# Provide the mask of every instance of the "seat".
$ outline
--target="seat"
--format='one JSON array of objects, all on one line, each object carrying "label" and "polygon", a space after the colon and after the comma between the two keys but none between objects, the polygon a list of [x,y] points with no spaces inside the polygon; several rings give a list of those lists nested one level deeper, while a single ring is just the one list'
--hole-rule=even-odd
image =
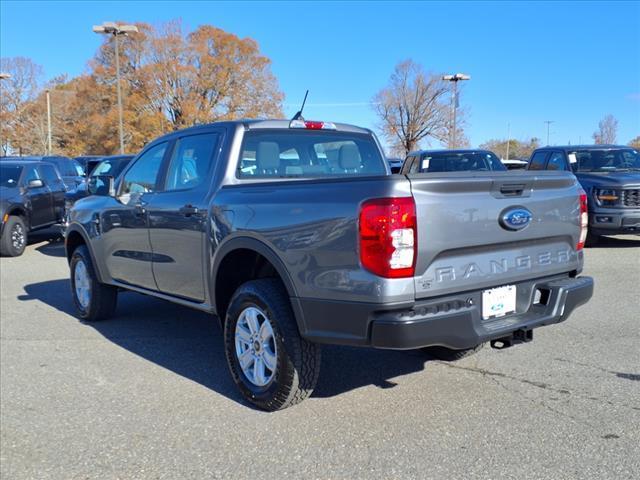
[{"label": "seat", "polygon": [[280,152],[279,145],[275,142],[259,142],[256,151],[256,159],[258,174],[267,175],[271,174],[276,176],[280,167]]},{"label": "seat", "polygon": [[342,145],[339,150],[338,160],[340,169],[342,169],[344,173],[357,171],[361,165],[361,159],[359,150],[356,144],[351,143],[347,143],[349,144]]}]

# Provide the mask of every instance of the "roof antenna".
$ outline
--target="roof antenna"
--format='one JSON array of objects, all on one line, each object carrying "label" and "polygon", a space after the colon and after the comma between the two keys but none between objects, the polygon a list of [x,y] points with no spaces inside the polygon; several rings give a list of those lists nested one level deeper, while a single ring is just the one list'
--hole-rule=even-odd
[{"label": "roof antenna", "polygon": [[294,116],[291,121],[298,120],[304,121],[304,119],[302,116],[302,114],[306,101],[309,91],[310,90],[306,90],[306,91],[302,105],[300,109]]}]

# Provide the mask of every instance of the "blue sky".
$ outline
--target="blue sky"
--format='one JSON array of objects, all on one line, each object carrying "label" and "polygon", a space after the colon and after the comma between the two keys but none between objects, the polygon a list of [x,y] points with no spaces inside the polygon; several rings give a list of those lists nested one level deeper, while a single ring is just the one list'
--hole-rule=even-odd
[{"label": "blue sky", "polygon": [[490,138],[506,138],[508,123],[514,138],[538,137],[546,140],[545,120],[552,120],[551,144],[589,142],[599,120],[609,112],[619,119],[618,141],[625,143],[640,133],[640,2],[399,2],[172,2],[151,1],[129,2],[73,1],[0,1],[0,51],[2,56],[28,56],[44,67],[47,78],[64,73],[74,76],[83,72],[102,39],[91,31],[91,25],[113,20],[156,24],[180,17],[188,30],[207,23],[258,41],[262,52],[273,60],[272,68],[286,97],[284,110],[288,117],[296,111],[307,87],[311,91],[304,117],[312,119],[339,121],[375,128],[377,120],[368,102],[387,82],[395,63],[409,57],[433,72],[465,72],[473,77],[464,86],[462,104],[470,111],[467,133],[474,146]]}]

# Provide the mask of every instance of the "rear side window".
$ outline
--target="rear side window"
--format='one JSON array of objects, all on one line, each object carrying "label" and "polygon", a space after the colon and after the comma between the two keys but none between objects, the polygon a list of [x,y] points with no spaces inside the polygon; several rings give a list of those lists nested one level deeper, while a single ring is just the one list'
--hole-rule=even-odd
[{"label": "rear side window", "polygon": [[218,133],[209,133],[180,138],[174,147],[172,156],[167,175],[167,181],[165,185],[165,191],[190,189],[202,184],[207,177],[213,160],[213,154],[218,143]]},{"label": "rear side window", "polygon": [[547,170],[551,170],[564,171],[568,170],[568,169],[564,155],[562,152],[553,152],[550,157],[547,164]]},{"label": "rear side window", "polygon": [[535,153],[532,158],[529,165],[528,170],[544,170],[545,166],[545,161],[547,156],[547,152],[543,151]]},{"label": "rear side window", "polygon": [[262,131],[249,131],[245,133],[237,174],[238,178],[317,178],[334,176],[379,175],[386,174],[384,161],[374,140],[370,135],[344,132],[326,132],[290,130],[264,130]]}]

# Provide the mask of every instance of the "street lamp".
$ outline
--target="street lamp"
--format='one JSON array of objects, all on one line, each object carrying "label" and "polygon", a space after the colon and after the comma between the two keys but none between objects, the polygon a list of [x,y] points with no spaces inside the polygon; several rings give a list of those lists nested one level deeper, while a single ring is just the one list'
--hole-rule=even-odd
[{"label": "street lamp", "polygon": [[95,33],[113,35],[115,43],[116,74],[117,86],[117,99],[118,105],[119,125],[120,153],[124,154],[123,114],[121,93],[120,80],[119,52],[118,41],[118,37],[139,31],[135,25],[119,25],[114,22],[105,22],[101,25],[92,27]]},{"label": "street lamp", "polygon": [[472,78],[468,75],[460,73],[449,75],[443,75],[442,80],[448,81],[453,83],[452,102],[452,130],[450,142],[450,148],[455,148],[456,146],[457,109],[458,105],[457,84],[460,81],[470,80]]},{"label": "street lamp", "polygon": [[550,136],[550,125],[553,123],[555,123],[555,121],[548,120],[543,122],[547,125],[547,140],[546,145],[549,146]]},{"label": "street lamp", "polygon": [[46,93],[47,117],[47,147],[48,155],[52,155],[52,137],[51,116],[50,93],[50,89],[47,88],[45,91]]}]

